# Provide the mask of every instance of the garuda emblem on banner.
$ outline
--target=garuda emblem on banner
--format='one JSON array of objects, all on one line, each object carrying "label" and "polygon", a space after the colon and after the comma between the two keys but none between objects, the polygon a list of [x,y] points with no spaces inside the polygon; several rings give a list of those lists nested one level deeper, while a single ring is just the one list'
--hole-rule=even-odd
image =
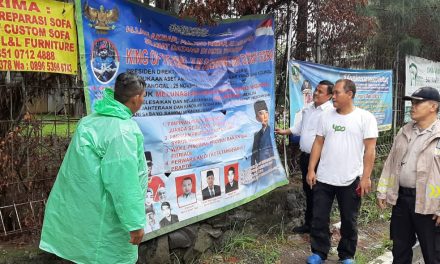
[{"label": "garuda emblem on banner", "polygon": [[87,2],[84,7],[84,13],[88,20],[90,21],[89,26],[96,29],[97,34],[104,34],[111,30],[115,29],[115,24],[119,18],[119,12],[116,7],[110,10],[108,9],[106,10],[102,4],[98,9],[89,6]]}]

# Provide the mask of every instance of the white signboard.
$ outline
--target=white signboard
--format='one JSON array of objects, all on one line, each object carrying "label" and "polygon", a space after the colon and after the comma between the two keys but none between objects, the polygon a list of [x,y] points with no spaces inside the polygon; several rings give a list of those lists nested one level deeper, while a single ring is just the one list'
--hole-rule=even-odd
[{"label": "white signboard", "polygon": [[[440,92],[440,62],[437,62],[414,56],[406,56],[405,72],[406,76],[405,89],[405,95],[410,95],[417,89],[421,87],[428,86],[438,89]],[[411,106],[411,104],[408,100],[405,104],[405,122],[409,122],[410,118],[408,114]]]}]

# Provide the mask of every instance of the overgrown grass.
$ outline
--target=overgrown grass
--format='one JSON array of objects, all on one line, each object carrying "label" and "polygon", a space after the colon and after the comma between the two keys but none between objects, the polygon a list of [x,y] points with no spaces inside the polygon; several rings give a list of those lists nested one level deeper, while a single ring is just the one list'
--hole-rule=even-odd
[{"label": "overgrown grass", "polygon": [[373,259],[374,259],[383,254],[388,250],[391,250],[392,245],[392,241],[385,237],[384,237],[382,242],[381,242],[380,246],[364,251],[359,250],[357,251],[355,256],[355,260],[357,264],[365,264],[369,263]]},{"label": "overgrown grass", "polygon": [[[281,256],[281,245],[287,241],[284,235],[284,231],[279,231],[285,227],[282,223],[269,228],[265,235],[260,233],[260,232],[247,227],[246,224],[241,228],[233,227],[230,234],[226,237],[221,245],[217,248],[215,250],[211,256],[204,256],[201,263],[255,263],[273,264],[278,262]],[[223,260],[220,262],[218,260],[219,256]]]},{"label": "overgrown grass", "polygon": [[377,159],[371,176],[372,182],[372,192],[365,196],[362,200],[362,204],[359,215],[358,222],[361,225],[365,225],[372,222],[376,221],[381,220],[389,221],[391,216],[391,210],[389,206],[384,210],[380,209],[377,205],[377,200],[376,196],[377,196],[376,190],[377,186],[382,170],[384,163],[386,157],[382,157],[384,158]]},{"label": "overgrown grass", "polygon": [[75,132],[77,125],[77,123],[70,123],[70,124],[62,122],[58,122],[56,123],[43,123],[42,128],[42,134],[43,136],[56,135],[61,137],[65,137],[70,136]]},{"label": "overgrown grass", "polygon": [[382,220],[389,221],[391,216],[391,211],[389,207],[387,209],[383,210],[378,207],[376,201],[376,192],[375,194],[374,192],[369,194],[362,199],[362,205],[359,213],[358,222],[359,225],[366,225],[370,223],[375,221]]},{"label": "overgrown grass", "polygon": [[35,120],[41,120],[42,124],[41,130],[42,132],[42,136],[46,136],[55,135],[62,137],[67,137],[72,135],[75,131],[77,126],[78,120],[77,118],[70,118],[70,119],[63,115],[37,115]]},{"label": "overgrown grass", "polygon": [[274,264],[280,257],[280,252],[277,243],[273,243],[273,240],[266,240],[261,237],[254,234],[247,234],[243,232],[239,232],[232,235],[226,242],[222,250],[217,253],[222,255],[228,257],[234,256],[240,259],[244,259],[251,260],[255,263]]}]

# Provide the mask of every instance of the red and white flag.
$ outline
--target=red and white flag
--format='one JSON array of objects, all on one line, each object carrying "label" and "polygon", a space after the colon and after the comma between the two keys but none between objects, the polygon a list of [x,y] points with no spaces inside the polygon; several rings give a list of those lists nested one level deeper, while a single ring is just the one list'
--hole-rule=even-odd
[{"label": "red and white flag", "polygon": [[258,36],[262,36],[267,35],[267,36],[272,35],[274,35],[274,32],[272,26],[272,19],[267,19],[260,24],[256,30],[255,34],[258,38]]}]

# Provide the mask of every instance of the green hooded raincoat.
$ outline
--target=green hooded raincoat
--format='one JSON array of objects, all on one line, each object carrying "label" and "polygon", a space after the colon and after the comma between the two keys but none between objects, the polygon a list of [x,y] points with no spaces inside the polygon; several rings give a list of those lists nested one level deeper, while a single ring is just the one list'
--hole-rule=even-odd
[{"label": "green hooded raincoat", "polygon": [[119,263],[135,263],[138,256],[137,247],[129,243],[130,238],[129,231],[143,228],[146,222],[144,202],[144,192],[147,182],[147,170],[143,146],[143,136],[136,122],[131,119],[132,113],[129,108],[115,100],[113,91],[106,89],[103,100],[97,102],[95,106],[95,113],[83,118],[80,122],[69,146],[47,203],[40,244],[40,248],[77,263]]}]

